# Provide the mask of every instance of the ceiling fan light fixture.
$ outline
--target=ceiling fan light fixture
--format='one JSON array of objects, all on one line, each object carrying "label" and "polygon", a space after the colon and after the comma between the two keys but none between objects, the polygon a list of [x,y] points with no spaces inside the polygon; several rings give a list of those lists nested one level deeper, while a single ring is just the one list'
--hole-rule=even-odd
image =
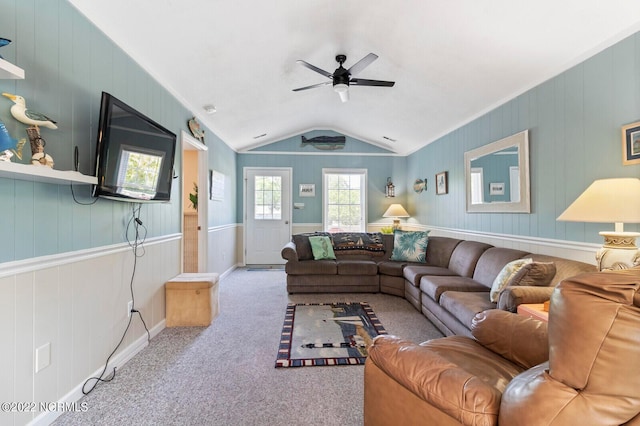
[{"label": "ceiling fan light fixture", "polygon": [[333,86],[335,92],[339,95],[342,102],[347,102],[349,99],[349,86],[346,84],[342,83],[338,83]]}]

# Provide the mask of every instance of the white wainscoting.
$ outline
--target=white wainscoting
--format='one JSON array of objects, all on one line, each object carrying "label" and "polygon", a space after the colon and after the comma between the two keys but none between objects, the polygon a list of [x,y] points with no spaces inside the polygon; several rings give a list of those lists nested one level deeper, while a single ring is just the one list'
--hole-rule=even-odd
[{"label": "white wainscoting", "polygon": [[[100,374],[107,359],[121,338],[128,324],[127,303],[131,298],[130,285],[134,262],[133,250],[126,244],[111,246],[0,264],[0,333],[2,340],[0,352],[0,402],[69,403],[76,401],[82,396],[82,386],[88,378]],[[136,259],[134,285],[135,307],[142,315],[153,336],[164,328],[165,314],[164,283],[180,272],[181,234],[147,239],[144,245],[145,255]],[[109,363],[109,371],[122,365],[147,344],[147,336],[140,318],[134,312],[130,327],[120,348]],[[0,411],[0,424],[48,424],[62,413],[30,412],[14,413]],[[36,350],[50,344],[50,364],[36,372]]]},{"label": "white wainscoting", "polygon": [[515,235],[499,234],[493,234],[475,231],[446,228],[414,224],[408,224],[402,229],[425,230],[430,230],[430,235],[435,236],[441,236],[468,240],[479,241],[499,247],[505,247],[535,253],[561,257],[596,265],[595,253],[601,246],[596,244],[550,239],[532,237]]},{"label": "white wainscoting", "polygon": [[242,264],[242,243],[243,239],[242,230],[242,225],[238,224],[230,224],[221,226],[209,227],[208,232],[208,271],[213,272],[217,272],[221,278],[227,275],[240,265]]},{"label": "white wainscoting", "polygon": [[[556,256],[596,265],[595,253],[602,246],[595,244],[533,237],[503,234],[496,234],[474,231],[439,227],[407,222],[401,224],[401,228],[407,230],[430,230],[430,235],[447,237],[484,242],[499,247],[506,247],[534,253]],[[322,230],[322,224],[308,223],[298,223],[292,225],[293,233],[313,232]],[[390,223],[368,223],[367,232],[380,232],[382,227],[388,227]]]}]

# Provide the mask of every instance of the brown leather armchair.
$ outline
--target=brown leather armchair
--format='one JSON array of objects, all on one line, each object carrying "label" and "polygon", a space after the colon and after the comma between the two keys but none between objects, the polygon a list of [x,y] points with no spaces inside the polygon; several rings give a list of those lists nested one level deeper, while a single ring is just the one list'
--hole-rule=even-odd
[{"label": "brown leather armchair", "polygon": [[640,267],[630,270],[584,274],[565,280],[556,287],[551,299],[549,324],[500,310],[488,310],[477,315],[472,326],[473,338],[454,336],[431,340],[420,345],[392,336],[380,336],[374,340],[365,367],[364,419],[366,425],[538,425],[640,425]]}]

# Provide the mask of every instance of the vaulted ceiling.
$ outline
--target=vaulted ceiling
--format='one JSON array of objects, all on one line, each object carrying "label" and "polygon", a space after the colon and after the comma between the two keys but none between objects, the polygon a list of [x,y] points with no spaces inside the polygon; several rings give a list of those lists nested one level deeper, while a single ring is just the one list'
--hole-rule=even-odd
[{"label": "vaulted ceiling", "polygon": [[[181,101],[201,121],[237,152],[316,129],[333,130],[401,154],[408,154],[633,33],[640,30],[640,0],[448,0],[365,1],[347,0],[226,0],[68,0]],[[345,69],[350,67],[371,52],[380,56],[356,76],[361,79],[395,80],[395,87],[349,87],[350,101],[343,103],[330,84],[296,93],[291,89],[331,81],[326,77],[295,62],[301,59],[331,74],[337,67],[336,54],[346,54]],[[216,113],[206,114],[205,105],[215,105]]]}]

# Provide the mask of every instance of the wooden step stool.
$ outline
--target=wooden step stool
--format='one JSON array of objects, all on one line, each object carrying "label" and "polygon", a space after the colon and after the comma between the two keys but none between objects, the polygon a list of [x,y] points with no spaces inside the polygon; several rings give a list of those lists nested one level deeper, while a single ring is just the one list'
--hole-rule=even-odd
[{"label": "wooden step stool", "polygon": [[166,282],[165,286],[166,306],[166,327],[189,326],[208,326],[219,313],[218,290],[219,277],[217,273],[183,273]]}]

